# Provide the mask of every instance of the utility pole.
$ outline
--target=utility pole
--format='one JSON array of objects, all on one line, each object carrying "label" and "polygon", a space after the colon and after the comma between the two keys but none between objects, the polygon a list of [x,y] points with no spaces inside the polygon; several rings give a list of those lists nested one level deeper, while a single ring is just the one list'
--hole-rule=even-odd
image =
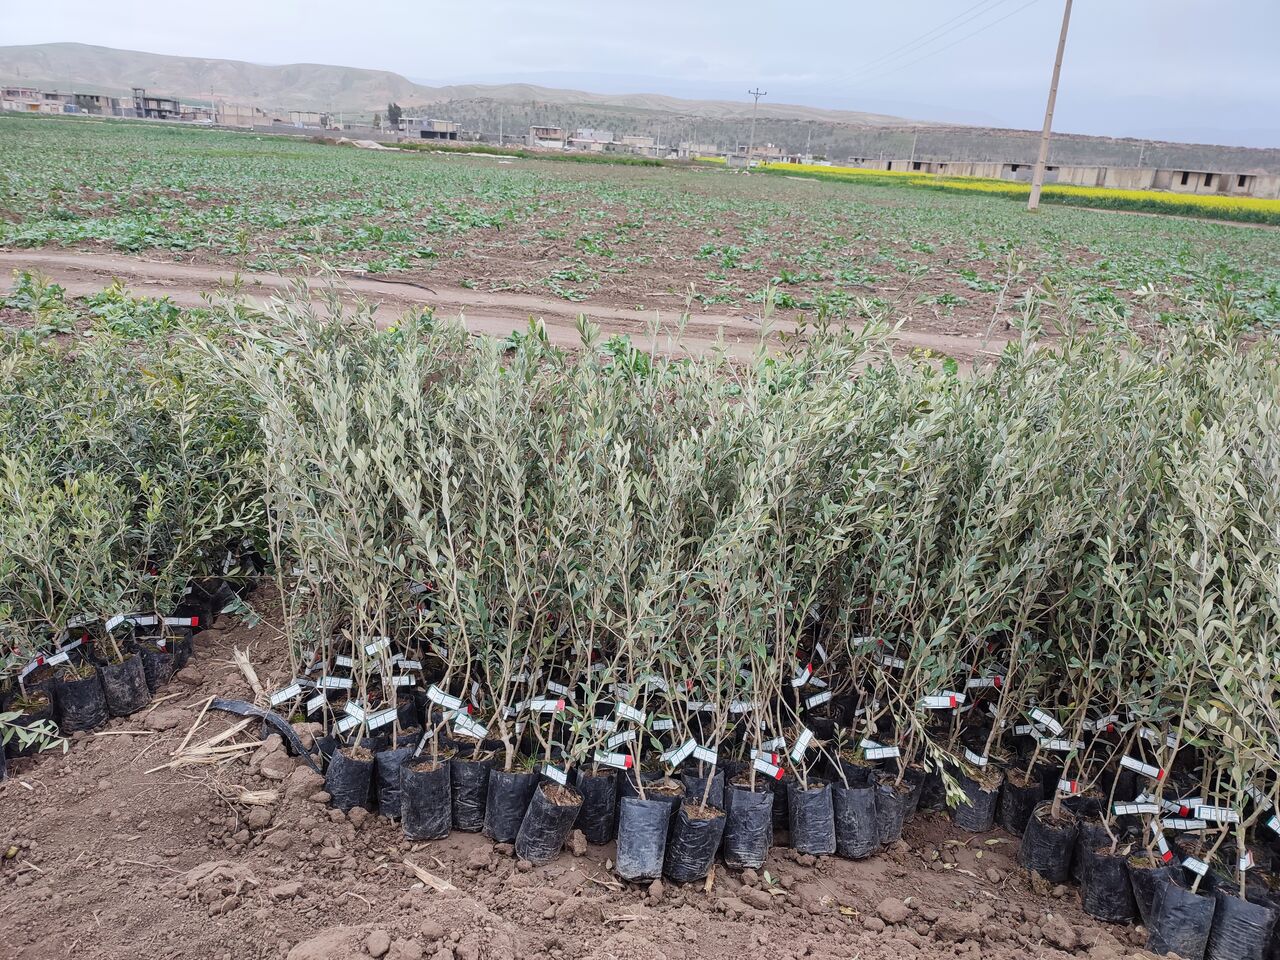
[{"label": "utility pole", "polygon": [[1052,76],[1038,158],[1034,172],[1028,206],[1029,212],[1038,210],[1040,197],[1045,175],[1053,117],[1059,83],[1061,69],[1068,32],[1072,7],[1072,0],[1065,0],[1065,4],[1060,36]]},{"label": "utility pole", "polygon": [[758,107],[758,101],[763,96],[767,96],[767,92],[762,91],[758,88],[747,93],[753,96],[754,100],[750,134],[749,147],[747,155],[746,167],[749,171],[754,148],[754,141],[756,118],[756,114]]}]

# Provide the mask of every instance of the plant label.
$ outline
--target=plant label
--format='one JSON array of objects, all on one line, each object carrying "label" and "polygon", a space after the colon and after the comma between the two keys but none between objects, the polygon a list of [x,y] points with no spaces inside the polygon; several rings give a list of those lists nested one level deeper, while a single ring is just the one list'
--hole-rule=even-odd
[{"label": "plant label", "polygon": [[1169,846],[1167,841],[1156,823],[1155,828],[1157,849],[1159,850],[1162,862],[1169,863],[1173,858],[1173,853]]},{"label": "plant label", "polygon": [[1255,864],[1254,856],[1252,851],[1247,850],[1245,854],[1238,859],[1238,868],[1241,873],[1245,872],[1252,868]]},{"label": "plant label", "polygon": [[480,740],[485,738],[489,732],[487,726],[473,720],[464,714],[459,714],[454,721],[454,728],[455,732]]},{"label": "plant label", "polygon": [[342,655],[337,655],[334,659],[335,667],[342,668],[346,668],[351,669],[354,665],[354,661],[350,656]]},{"label": "plant label", "polygon": [[731,714],[739,715],[753,711],[756,707],[756,703],[752,701],[732,701],[729,706],[729,710]]},{"label": "plant label", "polygon": [[1280,836],[1280,816],[1274,814],[1266,820],[1265,825],[1274,833]]},{"label": "plant label", "polygon": [[294,683],[272,694],[269,699],[270,705],[275,707],[296,697],[302,692],[302,687],[300,682],[296,681]]},{"label": "plant label", "polygon": [[1171,818],[1163,821],[1164,827],[1168,829],[1185,831],[1189,832],[1200,831],[1208,828],[1208,822],[1200,819],[1176,818]]},{"label": "plant label", "polygon": [[792,688],[799,688],[804,686],[809,680],[813,674],[812,664],[806,664],[802,670],[794,677],[790,680]]},{"label": "plant label", "polygon": [[320,693],[308,700],[305,705],[305,709],[307,713],[313,713],[321,709],[325,704],[327,699],[325,693]]},{"label": "plant label", "polygon": [[874,760],[896,758],[900,756],[900,751],[898,747],[894,746],[888,747],[880,747],[864,750],[864,755],[867,760]]},{"label": "plant label", "polygon": [[1157,804],[1145,802],[1132,802],[1130,803],[1113,803],[1113,812],[1115,816],[1156,814],[1160,812]]},{"label": "plant label", "polygon": [[360,720],[352,716],[348,716],[338,721],[335,728],[338,733],[344,733],[358,725]]},{"label": "plant label", "polygon": [[329,676],[322,676],[319,681],[319,687],[323,689],[344,689],[348,690],[352,689],[353,682],[351,678],[344,678]]},{"label": "plant label", "polygon": [[1164,777],[1165,771],[1161,768],[1147,764],[1135,758],[1126,755],[1121,757],[1119,762],[1122,767],[1133,770],[1138,773],[1149,778],[1158,780]]},{"label": "plant label", "polygon": [[655,674],[650,674],[641,678],[641,683],[665,693],[669,690],[668,685],[664,678]]},{"label": "plant label", "polygon": [[389,638],[383,637],[379,637],[368,643],[364,647],[365,655],[372,657],[389,648],[391,642]]},{"label": "plant label", "polygon": [[955,709],[964,702],[965,696],[945,691],[924,697],[920,703],[922,709],[940,710]]},{"label": "plant label", "polygon": [[804,728],[798,737],[790,753],[792,761],[798,763],[803,757],[814,737],[813,733],[810,729]]},{"label": "plant label", "polygon": [[548,681],[546,686],[549,691],[559,697],[569,698],[571,692],[567,686],[554,682]]},{"label": "plant label", "polygon": [[778,751],[784,749],[786,745],[786,740],[782,737],[777,737],[762,744],[762,749],[769,751]]},{"label": "plant label", "polygon": [[1031,719],[1044,727],[1050,731],[1056,736],[1061,735],[1063,731],[1063,727],[1052,716],[1037,708],[1031,710],[1030,715]]},{"label": "plant label", "polygon": [[645,712],[636,708],[623,703],[617,703],[615,706],[615,715],[619,720],[623,720],[641,724],[646,723],[646,716]]},{"label": "plant label", "polygon": [[460,698],[452,696],[439,689],[434,683],[428,688],[427,695],[429,700],[447,709],[457,710],[462,708],[463,702]]},{"label": "plant label", "polygon": [[404,659],[399,662],[399,669],[407,671],[421,671],[422,667],[421,661]]},{"label": "plant label", "polygon": [[690,756],[698,746],[697,742],[691,738],[680,746],[661,754],[660,759],[666,763],[673,767],[677,766]]},{"label": "plant label", "polygon": [[397,715],[397,710],[393,707],[374,714],[367,719],[367,728],[370,730],[378,729],[394,721]]},{"label": "plant label", "polygon": [[781,780],[784,775],[784,770],[779,766],[772,762],[761,757],[756,757],[753,762],[753,766],[755,770],[775,780]]},{"label": "plant label", "polygon": [[1000,689],[1003,681],[999,675],[994,677],[974,678],[967,680],[966,685],[966,689],[987,689],[991,688]]},{"label": "plant label", "polygon": [[592,729],[605,732],[613,732],[617,727],[616,721],[608,718],[594,718],[592,721]]},{"label": "plant label", "polygon": [[179,627],[199,627],[199,617],[165,617],[161,619],[162,626]]},{"label": "plant label", "polygon": [[544,776],[563,786],[567,784],[567,773],[552,765],[546,764],[543,769]]},{"label": "plant label", "polygon": [[1197,819],[1221,823],[1238,823],[1240,819],[1238,812],[1231,808],[1208,805],[1199,805],[1194,808],[1194,814]]},{"label": "plant label", "polygon": [[355,718],[359,721],[363,721],[367,718],[364,709],[358,702],[349,700],[344,706],[344,711],[347,715]]},{"label": "plant label", "polygon": [[606,742],[607,749],[613,750],[622,745],[636,740],[636,730],[627,730],[609,737]]},{"label": "plant label", "polygon": [[829,658],[826,650],[822,643],[818,642],[814,644],[814,651],[820,662],[824,664],[828,662]]},{"label": "plant label", "polygon": [[1188,857],[1182,861],[1182,866],[1202,877],[1206,875],[1208,871],[1208,864],[1196,858]]},{"label": "plant label", "polygon": [[1075,780],[1060,779],[1058,783],[1058,792],[1073,796],[1078,795],[1080,791],[1079,782]]},{"label": "plant label", "polygon": [[402,675],[396,675],[391,678],[392,687],[408,687],[413,685],[415,681],[413,677]]},{"label": "plant label", "polygon": [[1084,748],[1083,742],[1059,738],[1045,738],[1037,734],[1033,734],[1041,746],[1047,750],[1057,752],[1070,752]]},{"label": "plant label", "polygon": [[717,751],[700,745],[696,745],[692,752],[693,757],[703,763],[714,766],[718,763]]},{"label": "plant label", "polygon": [[629,754],[615,753],[611,753],[597,750],[594,754],[594,759],[596,763],[606,766],[618,769],[630,769],[633,765],[633,759]]},{"label": "plant label", "polygon": [[989,757],[982,755],[976,753],[970,749],[966,748],[964,752],[966,760],[977,767],[985,767],[989,762]]},{"label": "plant label", "polygon": [[758,759],[763,759],[772,764],[777,764],[780,760],[780,754],[766,750],[761,750],[757,749],[752,751],[751,756],[753,760]]},{"label": "plant label", "polygon": [[665,731],[674,729],[674,720],[670,718],[660,718],[654,720],[650,728],[655,731]]},{"label": "plant label", "polygon": [[831,691],[824,691],[808,697],[805,701],[805,708],[810,711],[828,702],[832,699],[833,695]]},{"label": "plant label", "polygon": [[890,655],[882,655],[880,658],[880,663],[885,666],[895,669],[905,669],[906,663],[905,659]]},{"label": "plant label", "polygon": [[545,713],[556,713],[565,710],[565,700],[544,698],[530,701],[529,706],[534,712]]}]

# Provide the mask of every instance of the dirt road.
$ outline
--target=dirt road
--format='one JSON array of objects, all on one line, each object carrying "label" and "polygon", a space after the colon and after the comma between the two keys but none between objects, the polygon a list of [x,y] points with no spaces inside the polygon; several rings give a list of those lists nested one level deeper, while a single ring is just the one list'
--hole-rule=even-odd
[{"label": "dirt road", "polygon": [[[229,295],[238,294],[260,305],[287,293],[301,278],[315,291],[336,284],[345,299],[359,298],[378,306],[387,324],[406,310],[430,307],[443,317],[461,316],[472,332],[501,336],[526,328],[530,318],[542,319],[552,342],[566,347],[578,344],[577,322],[580,315],[599,325],[606,334],[629,334],[638,345],[648,345],[655,322],[659,328],[658,349],[690,354],[710,352],[720,344],[733,356],[748,356],[759,344],[763,323],[756,313],[690,313],[679,330],[684,305],[674,297],[670,310],[654,313],[528,295],[484,292],[457,287],[428,287],[418,283],[353,275],[300,277],[263,273],[241,273],[225,265],[155,260],[94,251],[0,250],[0,271],[37,270],[64,286],[72,297],[98,292],[118,277],[136,296],[167,297],[184,308],[205,306],[204,295]],[[909,321],[896,335],[903,349],[924,348],[964,360],[1002,349],[1006,337],[913,330]],[[769,321],[770,338],[797,330],[795,321],[779,319]]]}]

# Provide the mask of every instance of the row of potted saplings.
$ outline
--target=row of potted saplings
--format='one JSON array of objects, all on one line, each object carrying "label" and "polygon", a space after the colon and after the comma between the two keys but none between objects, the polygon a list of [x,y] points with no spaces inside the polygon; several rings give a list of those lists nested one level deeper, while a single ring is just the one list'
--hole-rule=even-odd
[{"label": "row of potted saplings", "polygon": [[[1148,929],[1148,948],[1157,954],[1174,953],[1189,960],[1280,957],[1280,894],[1276,834],[1280,827],[1271,802],[1262,790],[1250,786],[1244,810],[1214,801],[1205,786],[1214,776],[1197,749],[1177,748],[1167,767],[1120,749],[1081,765],[1083,779],[1062,780],[1061,765],[1038,764],[1005,781],[1000,792],[999,823],[1022,838],[1017,858],[1021,866],[1051,883],[1079,883],[1085,913],[1108,922],[1125,923],[1140,919]],[[1242,855],[1236,840],[1247,836]]]},{"label": "row of potted saplings", "polygon": [[[554,860],[575,827],[594,845],[617,841],[617,872],[628,881],[666,878],[686,883],[704,878],[719,853],[731,868],[760,868],[778,830],[787,830],[792,845],[799,853],[864,858],[900,838],[904,820],[916,812],[924,792],[926,777],[899,778],[895,766],[884,768],[861,752],[832,750],[810,733],[787,754],[773,750],[748,758],[742,738],[734,745],[744,755],[725,759],[691,742],[670,745],[651,729],[637,728],[634,738],[650,748],[598,754],[587,764],[551,762],[529,756],[538,749],[525,730],[520,757],[506,770],[493,757],[503,751],[501,742],[471,738],[457,728],[457,714],[464,702],[432,687],[416,715],[404,708],[415,701],[403,695],[395,712],[397,734],[369,730],[355,743],[331,734],[320,741],[331,805],[347,811],[360,805],[401,821],[406,837],[417,840],[440,839],[455,830],[482,832],[497,843],[512,843],[517,856],[538,866]],[[560,724],[552,720],[547,732],[553,739]],[[788,769],[787,757],[800,757],[792,763],[801,776]],[[634,757],[645,757],[638,776]],[[942,806],[940,789],[930,801]]]},{"label": "row of potted saplings", "polygon": [[[157,690],[188,663],[194,652],[194,633],[212,624],[219,611],[239,597],[227,582],[206,580],[193,583],[185,601],[169,616],[122,614],[73,620],[50,647],[50,651],[25,664],[0,693],[0,709],[18,713],[15,725],[30,728],[52,723],[63,736],[102,727],[110,718],[129,716],[148,706]],[[23,745],[16,737],[8,742],[4,752],[10,758],[30,756],[44,745],[36,741]]]},{"label": "row of potted saplings", "polygon": [[[732,868],[760,867],[779,829],[798,852],[862,859],[900,838],[903,822],[919,809],[942,809],[948,801],[939,765],[902,764],[894,747],[853,740],[829,718],[810,716],[789,743],[769,743],[770,753],[752,750],[745,723],[736,723],[724,758],[693,743],[665,743],[662,720],[611,736],[609,746],[629,744],[628,753],[598,753],[588,764],[566,765],[562,749],[532,760],[555,736],[555,713],[540,739],[525,725],[516,760],[501,770],[493,758],[504,744],[470,734],[465,702],[433,686],[410,697],[387,691],[387,725],[375,730],[340,713],[361,734],[356,741],[335,731],[320,741],[327,765],[326,788],[339,809],[363,806],[402,820],[406,837],[439,840],[453,829],[481,832],[537,865],[555,859],[574,827],[597,845],[617,840],[617,871],[625,880],[669,879],[684,883],[704,878],[718,854]],[[1009,738],[1018,758],[1007,776],[940,754],[965,799],[951,807],[956,825],[973,832],[989,831],[997,821],[1012,833],[1026,835],[1018,856],[1022,866],[1052,882],[1080,881],[1086,911],[1101,919],[1122,923],[1141,917],[1150,930],[1152,948],[1192,957],[1253,956],[1248,944],[1270,948],[1278,903],[1263,875],[1272,867],[1270,846],[1251,845],[1247,896],[1235,896],[1217,844],[1200,834],[1231,816],[1191,795],[1201,760],[1195,750],[1177,751],[1172,773],[1126,753],[1143,737],[1117,735],[1115,723],[1091,735],[1078,780],[1063,781],[1063,764],[1049,759],[1055,740],[1036,731],[1038,723]],[[962,732],[956,756],[986,739],[990,729],[978,725]],[[611,720],[603,707],[595,721],[616,730],[628,707]],[[1260,810],[1267,800],[1255,790]]]}]

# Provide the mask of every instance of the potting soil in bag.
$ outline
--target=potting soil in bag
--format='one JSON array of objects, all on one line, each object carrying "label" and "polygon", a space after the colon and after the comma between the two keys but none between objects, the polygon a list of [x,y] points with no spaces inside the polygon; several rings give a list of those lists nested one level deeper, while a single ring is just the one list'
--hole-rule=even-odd
[{"label": "potting soil in bag", "polygon": [[1069,811],[1062,808],[1059,822],[1051,821],[1052,805],[1051,801],[1043,801],[1035,808],[1024,833],[1017,857],[1019,865],[1051,883],[1064,883],[1069,876],[1078,833],[1078,819]]},{"label": "potting soil in bag", "polygon": [[1203,960],[1211,930],[1215,909],[1215,897],[1192,892],[1173,882],[1158,886],[1152,909],[1152,914],[1148,927],[1147,949],[1156,954],[1176,953],[1185,960]]},{"label": "potting soil in bag", "polygon": [[404,836],[414,840],[441,839],[448,836],[452,825],[451,766],[445,758],[435,761],[425,757],[415,759],[409,758],[401,767],[401,819]]},{"label": "potting soil in bag", "polygon": [[1274,907],[1240,899],[1237,894],[1219,887],[1215,892],[1215,910],[1205,955],[1208,960],[1266,960],[1277,920],[1277,913]]},{"label": "potting soil in bag", "polygon": [[773,792],[767,784],[762,782],[757,790],[752,791],[749,786],[729,784],[726,795],[727,806],[725,826],[722,840],[724,861],[729,867],[741,869],[761,867],[767,857],[772,831]]},{"label": "potting soil in bag", "polygon": [[581,830],[590,844],[606,844],[614,838],[618,798],[618,778],[615,771],[609,770],[594,774],[579,771],[576,787],[584,799],[575,826]]},{"label": "potting soil in bag", "polygon": [[1000,791],[1000,785],[998,781],[992,786],[985,785],[970,775],[964,770],[959,769],[956,778],[968,802],[957,804],[952,811],[953,822],[960,828],[970,832],[985,832],[991,830],[994,825],[996,808]]},{"label": "potting soil in bag", "polygon": [[401,792],[401,765],[412,755],[413,747],[403,746],[394,749],[379,751],[375,756],[374,784],[376,796],[377,810],[379,814],[395,819],[401,816],[402,801]]},{"label": "potting soil in bag", "polygon": [[1109,845],[1101,849],[1093,849],[1082,851],[1085,862],[1082,877],[1082,901],[1084,912],[1093,917],[1110,922],[1123,923],[1131,922],[1138,914],[1130,883],[1125,854],[1111,852]]},{"label": "potting soil in bag", "polygon": [[483,829],[488,790],[488,784],[491,768],[487,762],[455,758],[450,759],[453,820],[454,829],[469,832],[479,832]]},{"label": "potting soil in bag", "polygon": [[799,852],[814,855],[830,855],[836,851],[836,840],[831,788],[829,784],[810,781],[808,789],[802,788],[799,783],[792,783],[788,791],[788,805],[791,847]]},{"label": "potting soil in bag", "polygon": [[637,796],[628,796],[621,799],[617,834],[616,867],[619,876],[628,881],[652,880],[661,877],[670,819],[670,806],[665,800],[642,799]]},{"label": "potting soil in bag", "polygon": [[483,834],[498,843],[510,843],[515,840],[530,802],[539,782],[539,773],[531,771],[526,772],[491,770],[488,779]]},{"label": "potting soil in bag", "polygon": [[362,807],[368,804],[373,779],[374,755],[364,747],[343,747],[333,753],[325,775],[325,790],[331,795],[330,805],[337,809],[348,811],[356,807]]},{"label": "potting soil in bag", "polygon": [[880,847],[876,808],[876,788],[870,785],[845,787],[839,784],[832,784],[833,810],[837,853],[841,856],[852,859],[863,859],[875,853]]},{"label": "potting soil in bag", "polygon": [[151,700],[141,656],[135,653],[128,656],[120,663],[109,663],[100,667],[102,681],[109,713],[113,717],[129,716],[145,707]]},{"label": "potting soil in bag", "polygon": [[58,678],[53,687],[60,729],[65,733],[94,730],[103,725],[109,717],[105,693],[98,671],[94,669],[87,677],[71,679]]},{"label": "potting soil in bag", "polygon": [[1007,776],[1002,786],[997,811],[997,821],[1007,832],[1020,837],[1024,832],[1034,809],[1041,801],[1043,794],[1043,785],[1034,773],[1025,785],[1016,784],[1014,775]]},{"label": "potting soil in bag", "polygon": [[722,810],[701,804],[692,799],[687,799],[678,812],[670,833],[665,853],[663,874],[675,882],[686,883],[705,879],[719,849],[727,818]]},{"label": "potting soil in bag", "polygon": [[582,803],[581,795],[572,787],[544,781],[535,790],[515,839],[515,851],[518,857],[537,866],[551,862],[558,856],[573,827]]}]

